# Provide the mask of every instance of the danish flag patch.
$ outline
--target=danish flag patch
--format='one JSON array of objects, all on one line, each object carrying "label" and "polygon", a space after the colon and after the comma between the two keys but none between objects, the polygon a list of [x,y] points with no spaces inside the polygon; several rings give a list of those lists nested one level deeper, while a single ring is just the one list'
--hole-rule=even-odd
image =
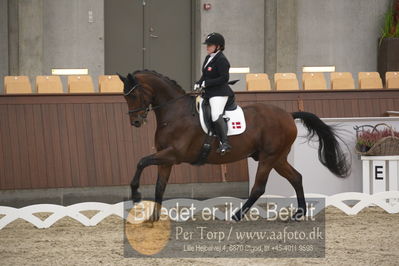
[{"label": "danish flag patch", "polygon": [[212,67],[208,67],[207,69],[208,71],[212,71]]},{"label": "danish flag patch", "polygon": [[241,129],[241,122],[232,122],[232,128],[235,129]]}]

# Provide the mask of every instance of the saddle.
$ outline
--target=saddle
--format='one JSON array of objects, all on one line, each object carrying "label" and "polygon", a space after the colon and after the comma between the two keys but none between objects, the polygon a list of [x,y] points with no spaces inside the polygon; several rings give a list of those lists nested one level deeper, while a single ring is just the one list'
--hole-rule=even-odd
[{"label": "saddle", "polygon": [[[228,125],[228,129],[227,136],[230,136],[242,134],[246,128],[246,124],[243,109],[235,103],[235,97],[233,96],[228,98],[223,114],[223,116]],[[199,115],[200,123],[202,128],[205,133],[211,136],[216,135],[212,131],[212,127],[211,110],[210,105],[208,99],[204,98],[200,96],[197,96],[196,101],[196,109]]]},{"label": "saddle", "polygon": [[[208,99],[204,98],[197,95],[195,105],[196,110],[199,115],[199,118],[202,129],[206,135],[205,139],[198,156],[196,160],[190,164],[199,166],[205,164],[208,156],[211,150],[211,144],[213,136],[217,135],[212,132],[213,126],[211,115],[211,108]],[[235,103],[235,97],[233,96],[229,97],[223,112],[223,116],[227,124],[228,128],[227,136],[230,136],[242,134],[246,128],[246,124],[243,109]],[[239,80],[229,81],[229,85],[233,85]]]}]

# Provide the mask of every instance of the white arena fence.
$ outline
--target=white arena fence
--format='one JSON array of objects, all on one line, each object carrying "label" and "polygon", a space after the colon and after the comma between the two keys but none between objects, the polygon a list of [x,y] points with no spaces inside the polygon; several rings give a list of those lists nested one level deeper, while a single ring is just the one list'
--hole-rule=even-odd
[{"label": "white arena fence", "polygon": [[[41,204],[33,205],[21,208],[16,208],[4,206],[0,206],[0,230],[17,219],[22,219],[30,223],[38,228],[48,228],[61,219],[65,217],[69,217],[79,222],[85,226],[95,226],[110,215],[115,215],[125,219],[132,206],[131,200],[114,204],[109,204],[97,202],[88,202],[65,206],[50,204]],[[378,206],[390,214],[399,213],[399,191],[388,191],[371,195],[363,193],[353,192],[342,193],[330,196],[319,194],[306,194],[307,199],[314,198],[325,199],[325,207],[333,206],[339,209],[348,215],[356,215],[365,208],[372,206]],[[164,201],[162,206],[169,208],[178,202],[180,206],[187,206],[187,204],[195,204],[196,208],[194,214],[206,207],[212,207],[221,205],[228,201],[237,207],[246,200],[230,197],[220,197],[201,201],[190,199],[173,199]],[[267,219],[267,214],[259,205],[263,203],[267,203],[269,198],[286,198],[282,196],[268,195],[261,198],[253,205],[260,210],[260,216]],[[93,217],[89,218],[80,212],[86,211],[98,211]],[[43,220],[35,216],[36,213],[53,213]],[[225,216],[222,212],[218,211],[215,214],[217,219],[223,220]],[[357,201],[353,206],[347,205],[344,201]],[[295,195],[289,198],[296,198]]]}]

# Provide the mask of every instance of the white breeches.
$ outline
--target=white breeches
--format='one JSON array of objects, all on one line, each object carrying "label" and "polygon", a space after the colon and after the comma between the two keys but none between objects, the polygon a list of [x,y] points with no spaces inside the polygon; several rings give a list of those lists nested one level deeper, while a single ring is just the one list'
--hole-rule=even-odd
[{"label": "white breeches", "polygon": [[209,104],[210,102],[212,120],[213,122],[217,120],[221,114],[223,114],[224,109],[228,99],[228,96],[216,96],[209,98]]}]

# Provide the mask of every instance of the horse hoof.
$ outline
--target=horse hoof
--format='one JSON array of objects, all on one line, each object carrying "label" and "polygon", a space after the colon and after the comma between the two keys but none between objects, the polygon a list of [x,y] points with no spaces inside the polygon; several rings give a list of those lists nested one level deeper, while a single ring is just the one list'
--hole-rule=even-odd
[{"label": "horse hoof", "polygon": [[142,200],[141,193],[139,192],[135,192],[137,193],[132,194],[132,199],[133,203],[137,203],[141,201]]},{"label": "horse hoof", "polygon": [[143,222],[143,226],[149,228],[153,228],[154,226],[154,221],[148,220],[147,220]]}]

